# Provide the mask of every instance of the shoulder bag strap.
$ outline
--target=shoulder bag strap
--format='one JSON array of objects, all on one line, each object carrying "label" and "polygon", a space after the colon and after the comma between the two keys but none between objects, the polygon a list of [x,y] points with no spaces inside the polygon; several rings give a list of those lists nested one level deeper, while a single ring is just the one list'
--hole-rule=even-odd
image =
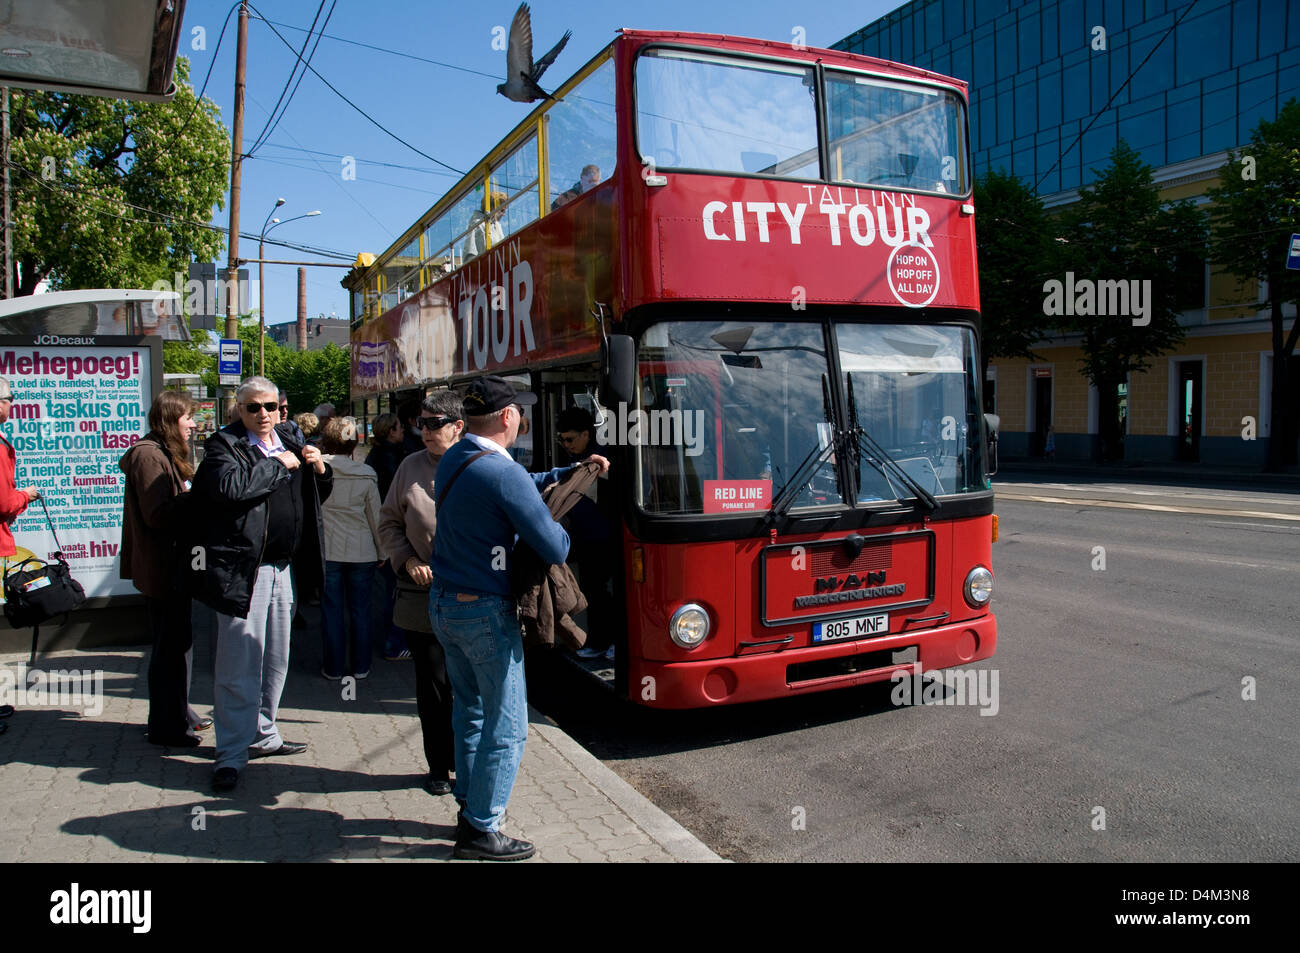
[{"label": "shoulder bag strap", "polygon": [[41,503],[47,523],[56,544],[56,553],[59,559],[63,557],[61,543],[58,541],[56,532],[45,501],[43,494],[38,494],[37,498]]},{"label": "shoulder bag strap", "polygon": [[446,498],[460,474],[473,462],[479,458],[494,452],[490,450],[482,450],[472,455],[460,465],[437,495],[435,501],[437,507],[441,508]]}]

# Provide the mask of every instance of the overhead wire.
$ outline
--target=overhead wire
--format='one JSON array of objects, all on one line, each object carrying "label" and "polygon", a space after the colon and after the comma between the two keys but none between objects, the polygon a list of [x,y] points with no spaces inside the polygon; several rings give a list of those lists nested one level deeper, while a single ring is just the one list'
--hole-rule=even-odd
[{"label": "overhead wire", "polygon": [[202,103],[202,98],[212,74],[231,16],[243,0],[236,0],[229,9],[223,22],[202,87],[195,97],[195,103],[185,121],[174,135],[178,138],[182,135]]},{"label": "overhead wire", "polygon": [[[247,155],[253,154],[265,141],[274,130],[286,113],[306,73],[306,68],[299,72],[295,83],[294,74],[299,63],[295,63],[288,82],[294,82],[293,88],[279,113],[278,118],[273,108],[272,114],[262,132],[257,138],[253,146],[248,150]],[[337,0],[332,0],[329,11],[321,25],[322,33],[331,18],[337,4]],[[316,35],[314,43],[305,63],[310,64],[320,43],[320,35]],[[313,20],[313,29],[326,0],[321,0],[316,16]],[[308,43],[312,41],[312,34],[310,30],[304,43],[304,51]],[[279,100],[275,108],[280,109]]]},{"label": "overhead wire", "polygon": [[[154,216],[161,220],[139,218],[120,214],[109,209],[99,207],[80,199],[84,191],[62,185],[53,185],[34,171],[9,160],[10,168],[26,176],[48,191],[62,193],[75,205],[88,211],[133,223],[161,226],[170,226],[176,223],[229,235],[229,228],[195,220],[188,220],[178,216],[119,199],[112,200],[125,207]],[[355,255],[346,252],[278,239],[267,238],[266,243],[295,250],[343,260],[352,260]],[[257,241],[260,236],[256,233],[241,232],[239,237]],[[90,193],[88,198],[104,200],[101,196]]]},{"label": "overhead wire", "polygon": [[[345,95],[309,63],[303,61],[305,67],[309,70],[340,98],[368,121],[387,135],[419,155],[451,171],[464,175],[464,170],[457,169],[418,148],[391,131]],[[289,42],[251,2],[249,5],[287,47],[297,55],[295,48]],[[297,56],[300,61],[303,57]]]},{"label": "overhead wire", "polygon": [[[342,43],[450,69],[493,79],[501,79],[500,75],[481,71],[400,51],[365,43],[340,36],[321,32],[320,36]],[[267,19],[259,14],[258,18],[263,19],[266,23],[301,32],[303,28]]]}]

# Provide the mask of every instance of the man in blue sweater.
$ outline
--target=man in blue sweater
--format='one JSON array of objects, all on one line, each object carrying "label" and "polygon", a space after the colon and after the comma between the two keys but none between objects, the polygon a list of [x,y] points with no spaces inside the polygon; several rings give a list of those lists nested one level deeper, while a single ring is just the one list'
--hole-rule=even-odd
[{"label": "man in blue sweater", "polygon": [[[517,539],[526,543],[548,564],[564,563],[571,543],[564,529],[554,520],[538,492],[573,468],[558,468],[543,474],[530,474],[506,452],[518,436],[523,407],[537,403],[536,394],[518,392],[501,377],[483,377],[471,382],[463,398],[467,421],[467,435],[444,454],[435,476],[437,521],[432,562],[433,579],[429,608],[435,635],[443,646],[452,690],[456,778],[453,794],[461,805],[454,856],[464,859],[521,860],[534,855],[533,844],[505,836],[499,830],[524,749],[528,726],[521,629],[511,588],[512,552]],[[592,457],[608,469],[608,460]]]}]

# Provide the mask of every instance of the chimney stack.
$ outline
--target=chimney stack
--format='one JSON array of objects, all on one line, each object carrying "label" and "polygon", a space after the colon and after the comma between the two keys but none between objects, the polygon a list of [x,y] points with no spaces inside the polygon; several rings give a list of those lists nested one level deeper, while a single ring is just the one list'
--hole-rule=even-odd
[{"label": "chimney stack", "polygon": [[307,347],[306,304],[306,271],[304,267],[298,267],[298,273],[297,347],[299,351],[305,351]]}]

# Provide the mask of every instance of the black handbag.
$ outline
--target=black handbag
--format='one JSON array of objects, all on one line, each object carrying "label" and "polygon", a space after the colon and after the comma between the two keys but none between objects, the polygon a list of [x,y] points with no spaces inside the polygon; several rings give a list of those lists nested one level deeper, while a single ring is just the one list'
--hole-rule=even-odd
[{"label": "black handbag", "polygon": [[81,606],[86,598],[83,587],[71,576],[69,564],[65,560],[43,497],[38,495],[56,545],[56,551],[52,560],[48,562],[32,557],[7,569],[3,581],[5,600],[4,615],[15,628],[38,627],[52,617],[69,612]]}]

